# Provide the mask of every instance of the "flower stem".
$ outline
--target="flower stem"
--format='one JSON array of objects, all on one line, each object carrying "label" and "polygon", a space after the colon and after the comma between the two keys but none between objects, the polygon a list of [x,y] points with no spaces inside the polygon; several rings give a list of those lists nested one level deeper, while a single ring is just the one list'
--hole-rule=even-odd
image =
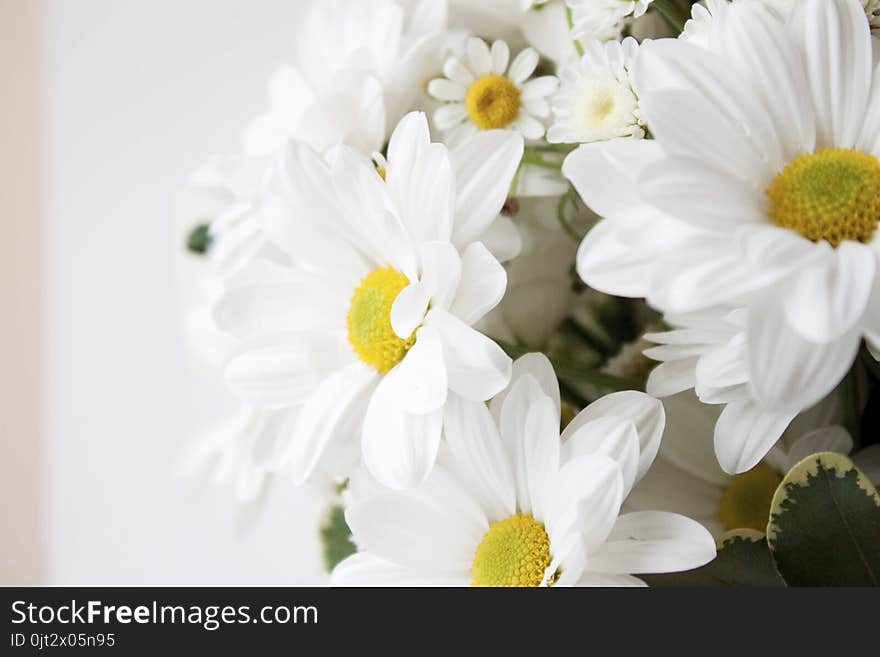
[{"label": "flower stem", "polygon": [[[573,12],[570,6],[566,6],[566,14],[569,30],[569,31],[573,30],[574,26],[573,17]],[[579,40],[573,38],[572,41],[578,56],[582,57],[586,53],[582,44]]]}]

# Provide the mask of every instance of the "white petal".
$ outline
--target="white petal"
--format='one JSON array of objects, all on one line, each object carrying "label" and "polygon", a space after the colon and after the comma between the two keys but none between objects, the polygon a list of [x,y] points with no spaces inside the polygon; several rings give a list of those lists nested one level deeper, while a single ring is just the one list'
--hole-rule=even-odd
[{"label": "white petal", "polygon": [[526,376],[531,376],[539,385],[543,393],[553,401],[557,414],[561,411],[561,404],[559,384],[554,369],[548,358],[543,353],[529,353],[520,357],[513,363],[511,380],[508,387],[493,398],[490,404],[490,408],[496,421],[500,421],[501,409],[507,396],[518,380]]},{"label": "white petal", "polygon": [[464,100],[466,89],[462,85],[443,78],[437,78],[430,81],[428,85],[428,93],[434,98],[441,101],[454,102],[460,102]]},{"label": "white petal", "polygon": [[350,556],[337,565],[330,576],[330,587],[432,587],[465,586],[470,583],[466,572],[452,573],[423,572],[412,570],[382,559],[366,552],[361,552]]},{"label": "white petal", "polygon": [[574,418],[563,433],[563,442],[567,441],[580,427],[592,420],[610,416],[627,419],[633,423],[637,431],[639,442],[639,463],[636,480],[640,479],[648,469],[656,456],[665,426],[665,411],[661,402],[646,394],[635,391],[623,391],[604,396],[591,404]]},{"label": "white petal", "polygon": [[433,241],[421,244],[418,249],[421,263],[420,272],[420,281],[430,298],[430,307],[435,308],[448,309],[461,285],[463,264],[460,255],[453,245],[448,242]]},{"label": "white petal", "polygon": [[860,340],[858,332],[852,331],[832,342],[817,344],[804,339],[790,327],[778,302],[770,300],[762,306],[754,309],[749,315],[748,340],[749,371],[755,396],[767,408],[797,413],[817,403],[835,387],[847,372],[856,355]]},{"label": "white petal", "polygon": [[482,76],[491,72],[492,63],[489,49],[486,43],[481,39],[474,37],[469,39],[466,46],[468,58],[471,65],[471,69],[476,76]]},{"label": "white petal", "polygon": [[543,396],[532,401],[528,409],[525,419],[523,443],[523,458],[525,463],[531,513],[538,521],[548,522],[548,515],[556,502],[555,495],[555,484],[560,468],[559,414],[550,398]]},{"label": "white petal", "polygon": [[588,454],[608,457],[619,465],[623,477],[623,498],[627,497],[635,482],[639,464],[639,441],[635,425],[629,419],[613,416],[605,416],[584,423],[564,441],[562,455],[563,462],[567,462],[581,455]]},{"label": "white petal", "polygon": [[435,308],[428,313],[425,324],[437,328],[441,335],[444,345],[444,354],[450,388],[465,398],[477,401],[490,399],[507,385],[510,378],[512,363],[510,358],[492,340],[471,328],[449,313]]},{"label": "white petal", "polygon": [[821,452],[835,452],[840,454],[847,455],[852,451],[853,441],[847,430],[841,426],[833,426],[820,428],[806,434],[795,440],[788,452],[789,461],[788,465],[789,469],[808,456]]},{"label": "white petal", "polygon": [[450,130],[464,121],[469,117],[463,104],[459,103],[450,103],[437,108],[433,116],[436,127],[442,131],[446,131]]},{"label": "white petal", "polygon": [[871,38],[864,11],[860,4],[851,0],[806,0],[796,4],[790,24],[791,34],[799,43],[805,63],[817,119],[820,147],[850,148],[854,146],[859,136],[870,91],[873,67]]},{"label": "white petal", "polygon": [[357,435],[368,395],[372,389],[376,376],[375,372],[360,362],[356,362],[326,379],[314,392],[302,407],[295,428],[291,446],[290,459],[293,478],[297,485],[304,483],[314,470],[324,452],[333,441]]},{"label": "white petal", "polygon": [[461,249],[480,238],[498,216],[507,198],[513,178],[520,164],[524,147],[522,136],[509,131],[486,131],[478,133],[452,150],[450,154],[455,174],[456,186],[455,223],[452,240]]},{"label": "white petal", "polygon": [[403,118],[394,131],[389,142],[385,186],[394,201],[398,215],[411,236],[417,243],[436,240],[448,241],[452,232],[455,201],[455,175],[446,145],[430,143],[427,120],[422,112],[412,112]]},{"label": "white petal", "polygon": [[617,521],[606,542],[596,551],[590,554],[588,566],[591,571],[626,574],[631,573],[661,573],[685,571],[704,565],[716,557],[715,542],[711,534],[699,523],[678,514],[646,511],[623,515]]},{"label": "white petal", "polygon": [[280,406],[297,404],[309,396],[324,378],[345,362],[338,342],[334,337],[305,333],[289,333],[247,341],[233,355],[226,364],[224,374],[227,383],[241,399],[262,406]]},{"label": "white petal", "polygon": [[554,93],[559,86],[559,80],[554,76],[543,76],[531,80],[525,83],[522,88],[522,97],[524,101],[534,100],[548,96]]},{"label": "white petal", "polygon": [[510,130],[515,130],[521,133],[527,139],[534,140],[542,138],[545,132],[545,125],[538,120],[522,111],[519,116],[508,126]]},{"label": "white petal", "polygon": [[409,413],[401,408],[395,394],[394,380],[385,376],[377,387],[370,401],[363,421],[362,452],[364,463],[372,475],[387,488],[406,489],[415,487],[425,480],[435,463],[439,446],[442,421],[442,409],[423,414]]},{"label": "white petal", "polygon": [[752,401],[744,401],[727,404],[716,425],[714,440],[716,453],[722,469],[729,474],[736,474],[748,471],[760,462],[778,440],[797,412],[767,412]]},{"label": "white petal", "polygon": [[484,403],[466,400],[452,393],[445,408],[444,425],[445,440],[455,461],[455,470],[470,486],[477,496],[488,517],[498,519],[506,518],[516,512],[516,493],[510,465],[495,421]]},{"label": "white petal", "polygon": [[414,496],[402,493],[380,494],[355,503],[346,512],[346,521],[360,547],[382,559],[407,568],[430,573],[442,573],[469,572],[474,551],[481,537],[466,518],[456,513],[454,509],[445,509],[441,501],[431,504]]},{"label": "white petal", "polygon": [[464,250],[461,262],[461,279],[453,302],[449,309],[452,314],[458,317],[467,325],[474,325],[501,302],[507,287],[507,272],[483,244],[474,242]]},{"label": "white petal", "polygon": [[506,216],[499,215],[479,239],[498,261],[503,262],[509,261],[520,255],[523,245],[522,235],[514,222]]},{"label": "white petal", "polygon": [[383,385],[394,398],[397,406],[400,410],[416,414],[425,414],[440,408],[445,404],[448,389],[442,342],[437,331],[431,327],[423,327],[418,330],[415,343],[409,350],[401,362],[385,375]]},{"label": "white petal", "polygon": [[508,74],[509,79],[516,85],[522,85],[534,72],[539,62],[539,54],[532,48],[526,48],[518,54],[511,64]]},{"label": "white petal", "polygon": [[506,72],[509,61],[509,48],[503,40],[496,40],[491,47],[491,72],[497,74],[502,75]]},{"label": "white petal", "polygon": [[696,368],[699,361],[697,357],[679,359],[662,363],[653,369],[649,375],[646,387],[646,391],[652,396],[661,398],[674,395],[692,388],[696,385]]},{"label": "white petal", "polygon": [[411,283],[399,293],[392,304],[390,315],[390,323],[395,334],[402,339],[408,339],[423,320],[431,299],[430,294],[425,285],[420,282]]},{"label": "white petal", "polygon": [[786,293],[785,300],[786,315],[792,327],[803,337],[813,342],[826,343],[837,339],[850,330],[859,322],[865,311],[874,286],[877,261],[869,245],[844,240],[836,249],[829,249],[822,261],[799,273],[793,288]]},{"label": "white petal", "polygon": [[445,62],[443,69],[444,75],[452,81],[464,87],[467,87],[474,82],[474,76],[457,58],[450,58]]},{"label": "white petal", "polygon": [[551,542],[573,532],[580,534],[584,547],[591,552],[604,542],[611,531],[618,516],[623,498],[623,481],[620,469],[615,462],[606,457],[586,454],[567,462],[559,471],[555,506],[548,529],[551,536]]}]

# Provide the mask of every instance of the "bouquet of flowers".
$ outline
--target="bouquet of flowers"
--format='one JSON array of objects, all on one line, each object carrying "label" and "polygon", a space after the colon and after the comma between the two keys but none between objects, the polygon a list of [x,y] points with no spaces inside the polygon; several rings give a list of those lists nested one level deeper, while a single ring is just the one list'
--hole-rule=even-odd
[{"label": "bouquet of flowers", "polygon": [[296,55],[272,76],[267,110],[244,128],[240,153],[216,158],[193,175],[186,239],[198,285],[188,321],[194,343],[241,402],[241,411],[201,442],[192,461],[254,508],[270,481],[320,490],[328,511],[320,528],[332,583],[340,585],[606,586],[677,585],[878,585],[880,575],[880,453],[877,411],[880,379],[880,0],[314,0],[292,37]]}]

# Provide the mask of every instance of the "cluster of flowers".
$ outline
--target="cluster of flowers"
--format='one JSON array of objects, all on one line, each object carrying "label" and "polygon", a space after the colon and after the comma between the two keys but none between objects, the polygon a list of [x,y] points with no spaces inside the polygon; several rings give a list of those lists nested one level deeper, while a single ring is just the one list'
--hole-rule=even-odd
[{"label": "cluster of flowers", "polygon": [[[191,235],[207,300],[190,317],[199,348],[221,364],[225,380],[242,404],[242,413],[202,445],[198,457],[245,500],[257,498],[269,479],[344,486],[345,518],[358,551],[333,570],[337,584],[641,585],[632,574],[686,571],[711,561],[720,532],[741,527],[763,529],[774,488],[791,465],[812,452],[852,450],[835,391],[859,355],[880,357],[880,40],[880,0],[517,0],[322,0],[314,2],[293,39],[297,56],[271,79],[268,110],[245,129],[241,154],[215,160],[192,179],[200,198],[186,221],[206,224]],[[556,377],[571,361],[545,356],[564,323],[584,328],[571,309],[624,303],[621,298],[643,299],[637,341],[610,349],[598,377]],[[865,473],[880,475],[876,449],[860,455]],[[645,392],[632,389],[640,371],[647,377]]]}]

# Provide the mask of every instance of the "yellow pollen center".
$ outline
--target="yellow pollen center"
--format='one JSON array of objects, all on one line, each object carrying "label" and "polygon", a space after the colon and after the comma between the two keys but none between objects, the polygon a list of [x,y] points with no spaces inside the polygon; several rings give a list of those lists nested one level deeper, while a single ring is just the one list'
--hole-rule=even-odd
[{"label": "yellow pollen center", "polygon": [[845,240],[867,242],[871,240],[880,221],[880,162],[874,157],[853,149],[830,148],[796,158],[774,179],[766,191],[770,202],[769,215],[778,226],[794,230],[812,241],[824,240],[836,247]]},{"label": "yellow pollen center", "polygon": [[514,121],[518,115],[521,104],[520,98],[521,92],[508,78],[497,74],[488,74],[479,78],[470,85],[465,97],[465,107],[473,123],[483,130],[504,128]]},{"label": "yellow pollen center", "polygon": [[398,295],[410,282],[406,276],[391,267],[385,267],[376,270],[366,276],[354,292],[347,317],[348,337],[350,343],[362,361],[384,374],[400,362],[415,341],[415,331],[408,339],[402,339],[396,335],[391,326],[390,316],[392,304]]},{"label": "yellow pollen center", "polygon": [[471,571],[473,586],[499,587],[536,587],[540,585],[551,562],[549,538],[542,523],[538,522],[533,516],[526,514],[515,514],[501,521],[493,523],[485,534],[476,550]]},{"label": "yellow pollen center", "polygon": [[722,495],[719,517],[725,532],[733,529],[748,528],[765,533],[767,527],[772,500],[775,492],[783,477],[773,468],[762,462],[751,470],[733,477]]}]

